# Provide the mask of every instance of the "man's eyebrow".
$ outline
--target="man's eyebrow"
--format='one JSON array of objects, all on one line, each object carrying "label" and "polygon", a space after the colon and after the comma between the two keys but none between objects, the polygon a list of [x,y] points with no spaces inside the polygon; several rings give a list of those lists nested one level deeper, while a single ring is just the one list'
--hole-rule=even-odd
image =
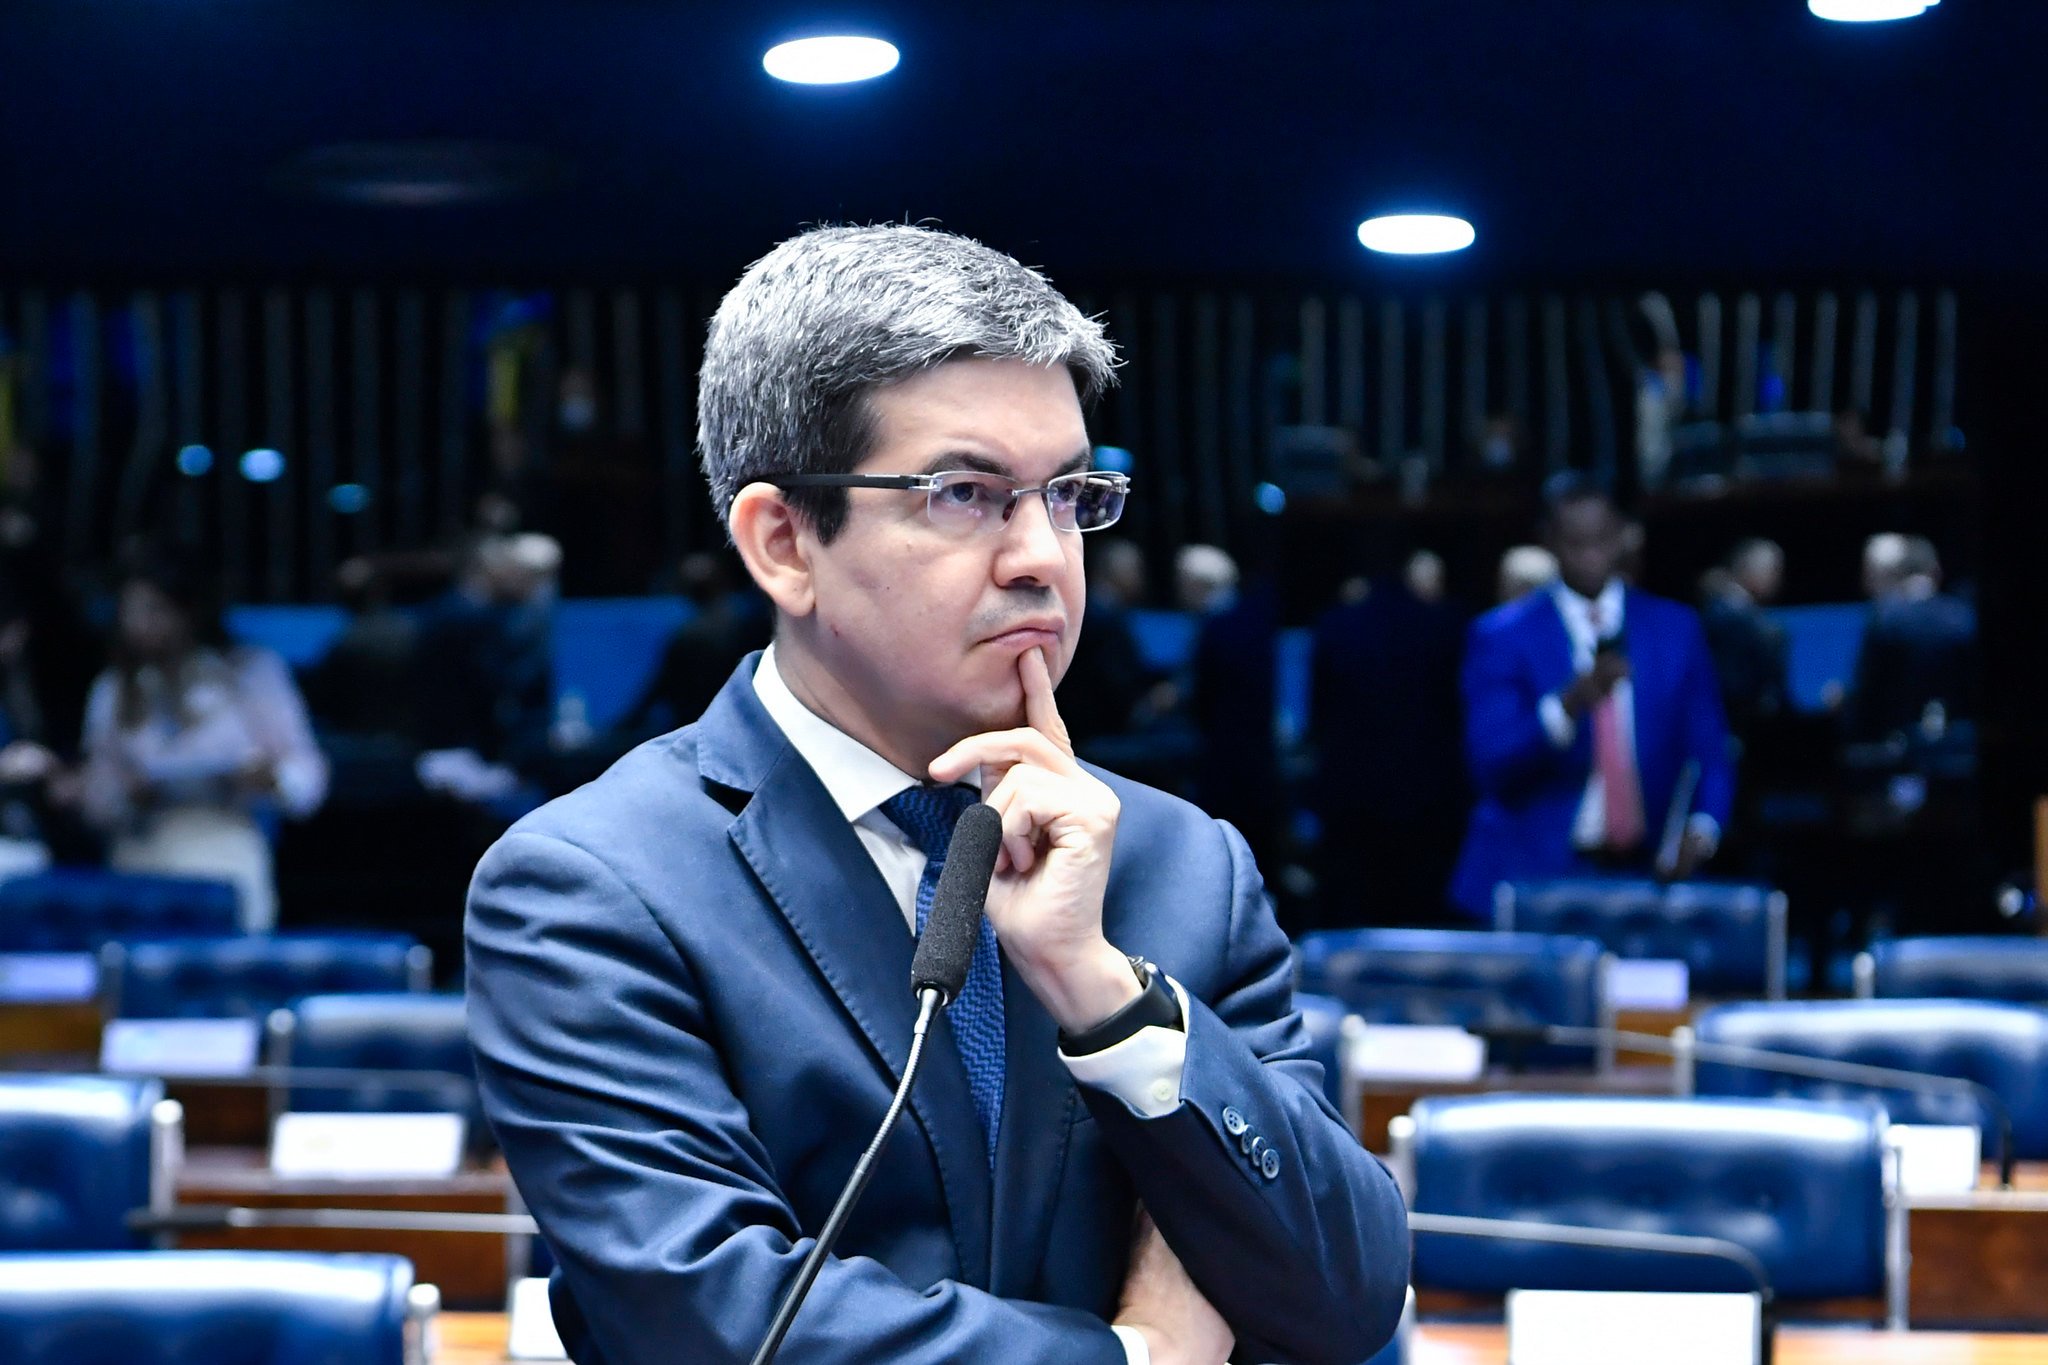
[{"label": "man's eyebrow", "polygon": [[951,471],[970,471],[990,474],[1006,478],[1015,478],[1014,474],[1010,467],[1000,461],[972,451],[950,451],[939,454],[929,461],[922,472],[928,475]]},{"label": "man's eyebrow", "polygon": [[[927,475],[950,471],[968,471],[984,473],[1015,480],[1016,476],[1012,468],[1004,462],[976,452],[962,450],[943,453],[930,460],[921,472]],[[1083,449],[1064,462],[1055,472],[1054,477],[1084,470],[1092,467],[1092,449]]]}]

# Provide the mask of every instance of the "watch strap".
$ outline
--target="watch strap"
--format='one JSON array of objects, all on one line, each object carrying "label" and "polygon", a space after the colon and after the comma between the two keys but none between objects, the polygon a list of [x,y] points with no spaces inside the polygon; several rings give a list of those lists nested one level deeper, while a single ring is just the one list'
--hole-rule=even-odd
[{"label": "watch strap", "polygon": [[1139,996],[1096,1025],[1077,1034],[1069,1035],[1063,1029],[1059,1035],[1059,1050],[1071,1058],[1103,1051],[1130,1038],[1145,1027],[1167,1027],[1178,1031],[1184,1028],[1179,1002],[1161,971],[1153,964],[1135,957],[1130,960],[1144,987]]}]

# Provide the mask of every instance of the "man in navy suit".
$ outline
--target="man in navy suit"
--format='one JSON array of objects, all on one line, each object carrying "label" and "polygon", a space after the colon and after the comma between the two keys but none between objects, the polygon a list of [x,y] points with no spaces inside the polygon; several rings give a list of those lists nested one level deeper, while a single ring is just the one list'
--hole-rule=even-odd
[{"label": "man in navy suit", "polygon": [[484,1107],[559,1267],[551,1296],[566,1344],[585,1363],[746,1361],[890,1100],[912,1035],[909,961],[956,813],[980,795],[1003,816],[1003,849],[966,988],[935,1027],[909,1111],[785,1343],[789,1361],[1096,1365],[1365,1360],[1391,1335],[1406,1287],[1407,1234],[1398,1190],[1327,1105],[1291,995],[1289,952],[1243,839],[1182,801],[1075,761],[1053,697],[1082,621],[1081,536],[1120,515],[1126,481],[1092,471],[1082,408],[1113,376],[1110,343],[1038,274],[963,238],[901,225],[814,230],[749,268],[713,319],[700,381],[700,445],[715,504],[777,619],[773,648],[748,658],[698,722],[637,749],[597,781],[520,821],[480,864],[468,903],[469,1009]]},{"label": "man in navy suit", "polygon": [[[1546,516],[1547,544],[1559,562],[1560,580],[1482,617],[1472,628],[1463,673],[1467,754],[1478,798],[1451,891],[1455,905],[1477,918],[1491,917],[1495,886],[1503,881],[1612,871],[1686,878],[1715,851],[1732,800],[1733,777],[1718,686],[1699,620],[1692,609],[1627,586],[1617,572],[1625,551],[1624,523],[1609,497],[1593,485],[1567,479],[1552,488]],[[1695,775],[1676,850],[1663,848],[1666,823],[1689,769]]]}]

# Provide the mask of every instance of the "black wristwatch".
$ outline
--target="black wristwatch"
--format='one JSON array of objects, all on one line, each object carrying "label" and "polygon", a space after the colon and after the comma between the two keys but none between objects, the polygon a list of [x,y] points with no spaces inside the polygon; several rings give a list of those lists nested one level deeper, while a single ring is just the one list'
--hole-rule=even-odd
[{"label": "black wristwatch", "polygon": [[1143,989],[1138,997],[1098,1024],[1078,1034],[1070,1035],[1063,1030],[1059,1034],[1059,1051],[1070,1057],[1078,1057],[1102,1051],[1132,1037],[1142,1028],[1154,1026],[1185,1030],[1179,1003],[1158,966],[1140,957],[1131,955],[1128,959]]}]

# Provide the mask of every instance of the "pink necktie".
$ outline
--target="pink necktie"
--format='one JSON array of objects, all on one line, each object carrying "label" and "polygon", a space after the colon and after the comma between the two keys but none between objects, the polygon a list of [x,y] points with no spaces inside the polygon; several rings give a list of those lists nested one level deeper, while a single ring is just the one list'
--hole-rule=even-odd
[{"label": "pink necktie", "polygon": [[[1605,811],[1604,843],[1609,850],[1628,851],[1640,844],[1645,831],[1641,792],[1632,747],[1624,738],[1619,697],[1612,691],[1594,707],[1594,765],[1602,781]],[[1596,604],[1590,615],[1596,637],[1602,633],[1601,612]]]}]

